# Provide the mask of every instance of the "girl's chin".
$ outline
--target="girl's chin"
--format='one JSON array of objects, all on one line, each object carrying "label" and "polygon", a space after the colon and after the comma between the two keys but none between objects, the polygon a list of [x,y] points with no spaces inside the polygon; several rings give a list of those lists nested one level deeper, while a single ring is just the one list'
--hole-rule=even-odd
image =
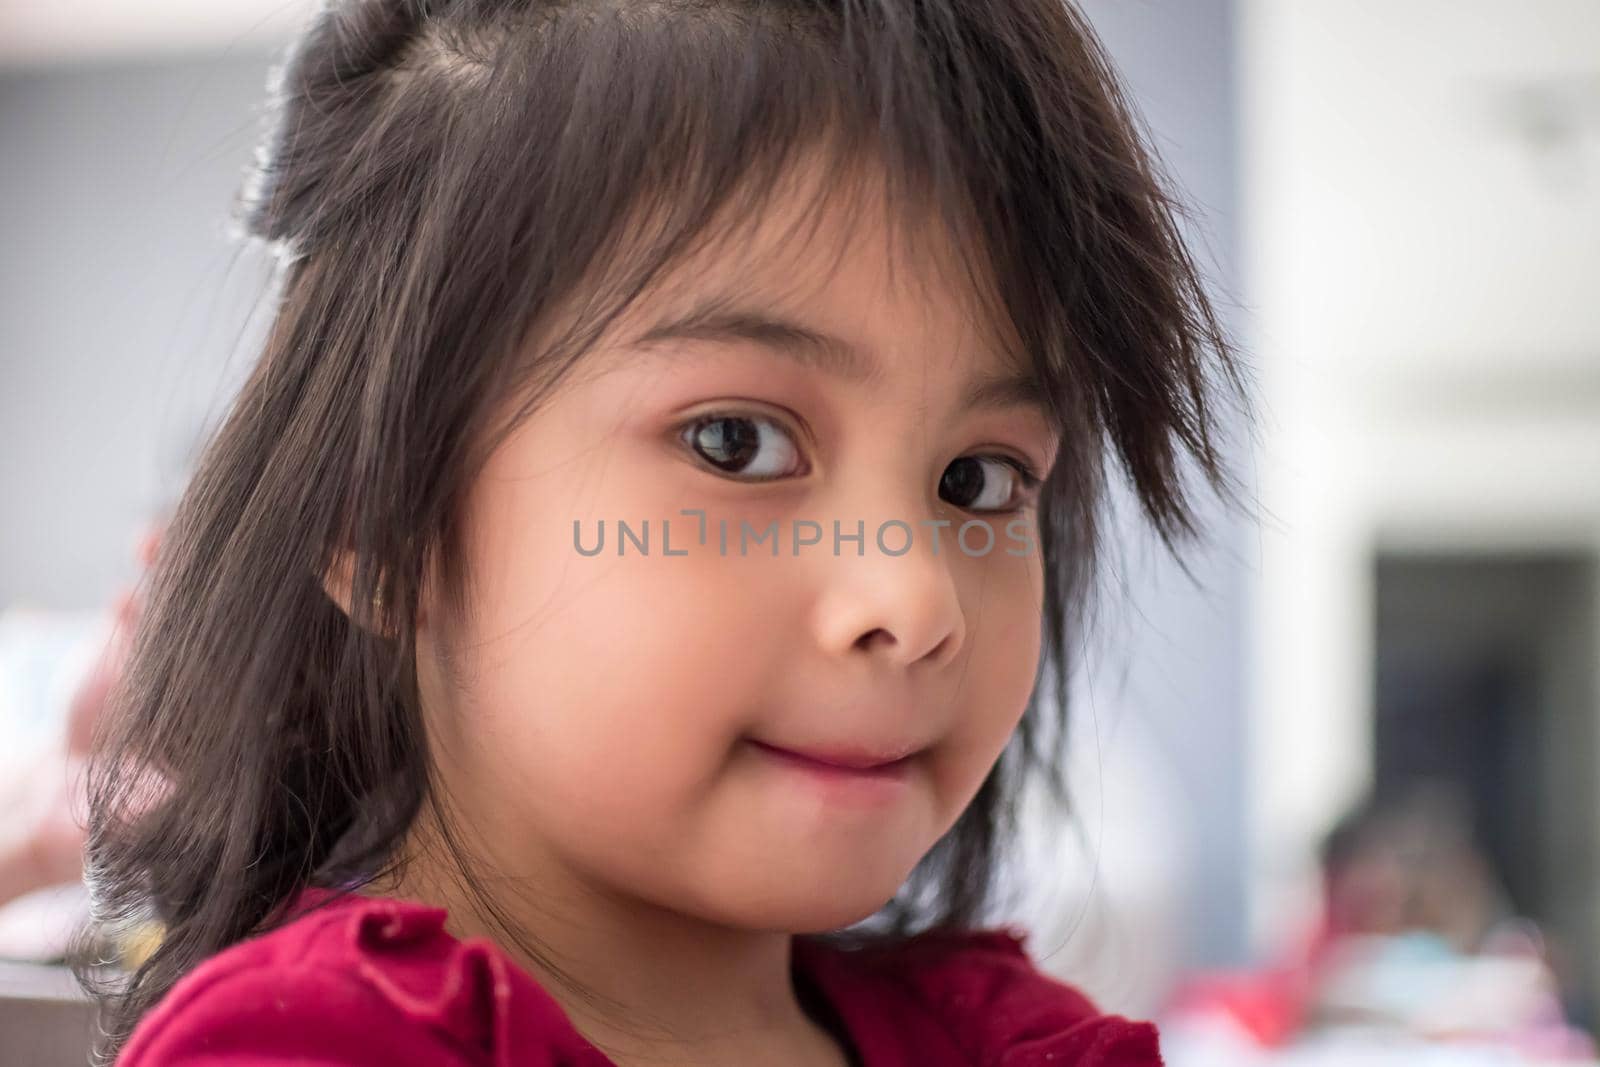
[{"label": "girl's chin", "polygon": [[796,934],[821,933],[849,926],[873,915],[889,902],[904,882],[904,875],[897,871],[879,878],[864,878],[861,871],[840,871],[832,880],[824,877],[820,861],[814,869],[792,872],[793,877],[741,885],[737,899],[726,896],[713,904],[717,922],[749,930],[781,930]]},{"label": "girl's chin", "polygon": [[848,927],[873,915],[891,898],[892,894],[859,901],[840,900],[796,902],[768,902],[765,906],[751,910],[741,909],[736,916],[729,916],[729,924],[753,931],[783,931],[795,935],[824,933]]}]

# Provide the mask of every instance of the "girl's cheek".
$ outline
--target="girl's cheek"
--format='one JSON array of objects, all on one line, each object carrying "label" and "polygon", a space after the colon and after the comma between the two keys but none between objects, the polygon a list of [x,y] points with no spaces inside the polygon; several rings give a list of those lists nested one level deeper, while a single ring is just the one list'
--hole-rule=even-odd
[{"label": "girl's cheek", "polygon": [[961,739],[955,747],[972,753],[979,764],[997,757],[1016,728],[1031,696],[1042,649],[1040,597],[1042,586],[1037,560],[1010,558],[992,561],[981,585],[980,601],[968,610],[970,659],[963,684],[969,715],[960,728]]}]

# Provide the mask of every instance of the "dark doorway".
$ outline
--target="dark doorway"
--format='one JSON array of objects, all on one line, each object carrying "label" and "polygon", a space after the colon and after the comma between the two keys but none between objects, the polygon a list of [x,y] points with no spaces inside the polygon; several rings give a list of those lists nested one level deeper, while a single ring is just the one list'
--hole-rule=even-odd
[{"label": "dark doorway", "polygon": [[1518,913],[1537,921],[1549,937],[1573,1020],[1591,1028],[1599,1018],[1595,960],[1600,941],[1596,855],[1600,837],[1600,792],[1595,789],[1597,636],[1596,566],[1593,557],[1574,554],[1457,554],[1381,553],[1376,560],[1376,622],[1374,786],[1378,795],[1396,796],[1421,780],[1448,783],[1466,799],[1479,843]]}]

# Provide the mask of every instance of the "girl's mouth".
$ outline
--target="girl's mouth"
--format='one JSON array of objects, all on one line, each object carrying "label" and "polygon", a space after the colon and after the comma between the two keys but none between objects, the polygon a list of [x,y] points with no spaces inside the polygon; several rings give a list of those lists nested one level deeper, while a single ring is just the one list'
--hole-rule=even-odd
[{"label": "girl's mouth", "polygon": [[752,739],[750,743],[765,755],[782,765],[804,773],[823,783],[854,784],[887,786],[895,789],[906,781],[914,753],[893,757],[887,754],[837,750],[829,751],[787,749]]}]

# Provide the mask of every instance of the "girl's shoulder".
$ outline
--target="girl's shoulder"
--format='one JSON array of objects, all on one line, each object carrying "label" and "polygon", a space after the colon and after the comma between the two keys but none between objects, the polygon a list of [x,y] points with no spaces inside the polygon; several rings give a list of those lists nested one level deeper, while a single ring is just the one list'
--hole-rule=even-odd
[{"label": "girl's shoulder", "polygon": [[486,939],[459,940],[445,930],[446,910],[412,901],[314,889],[301,895],[284,924],[212,955],[184,976],[141,1020],[117,1060],[117,1067],[200,1067],[222,1062],[247,1067],[307,1062],[408,1067],[492,1064],[496,1067],[601,1067],[606,1063],[579,1035],[558,1006]]},{"label": "girl's shoulder", "polygon": [[[918,1029],[917,1043],[935,1041],[925,1028],[937,1028],[939,1051],[952,1044],[961,1058],[948,1061],[992,1067],[1161,1067],[1157,1027],[1150,1023],[1103,1012],[1081,990],[1041,970],[1028,951],[1028,932],[1020,926],[1005,925],[981,928],[929,930],[902,941],[846,949],[796,939],[807,968],[827,977],[845,1007],[859,999],[870,1007],[851,1021],[858,1033],[884,1027],[895,1031],[902,1044]],[[933,1044],[906,1048],[907,1063],[934,1062]]]}]

